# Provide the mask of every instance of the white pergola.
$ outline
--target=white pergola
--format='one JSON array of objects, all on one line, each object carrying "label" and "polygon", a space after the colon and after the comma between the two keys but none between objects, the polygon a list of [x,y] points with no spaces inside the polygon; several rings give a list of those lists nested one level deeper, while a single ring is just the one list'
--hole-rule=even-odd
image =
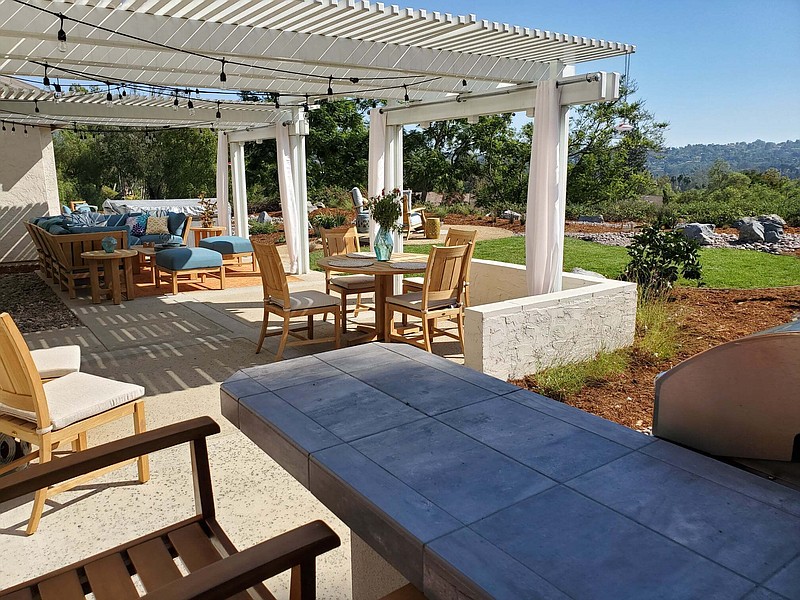
[{"label": "white pergola", "polygon": [[[608,100],[618,97],[618,75],[572,76],[575,64],[633,53],[635,46],[479,20],[474,15],[459,16],[354,0],[83,0],[56,3],[45,0],[0,0],[0,75],[41,79],[47,62],[50,78],[58,77],[101,82],[136,82],[141,85],[204,91],[220,88],[220,61],[224,59],[228,88],[281,94],[281,109],[260,103],[224,104],[220,122],[211,117],[217,109],[213,96],[201,95],[193,119],[201,126],[217,125],[231,149],[234,202],[238,231],[245,231],[246,221],[243,142],[253,139],[282,138],[286,129],[287,180],[282,183],[281,194],[295,204],[297,232],[307,231],[304,136],[309,131],[300,104],[326,97],[387,98],[391,103],[380,114],[373,110],[370,149],[370,195],[384,187],[402,187],[402,125],[523,110],[536,118],[529,207],[555,206],[555,210],[533,211],[534,232],[543,218],[552,234],[565,188],[567,107],[576,104]],[[0,96],[0,109],[45,126],[48,117],[68,122],[173,124],[177,118],[168,98],[122,98],[111,108],[85,98],[39,101],[37,114],[30,99]],[[66,52],[58,51],[59,13],[65,15]],[[297,271],[308,269],[306,244],[298,245]],[[552,126],[542,128],[545,111]]]}]

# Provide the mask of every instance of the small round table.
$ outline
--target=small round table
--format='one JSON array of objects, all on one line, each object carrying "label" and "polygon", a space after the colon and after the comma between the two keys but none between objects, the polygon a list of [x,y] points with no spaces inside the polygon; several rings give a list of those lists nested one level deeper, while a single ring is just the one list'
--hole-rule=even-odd
[{"label": "small round table", "polygon": [[[133,300],[135,296],[133,280],[133,260],[138,254],[136,250],[124,249],[118,249],[110,253],[101,250],[89,251],[81,253],[81,257],[86,261],[90,271],[90,276],[92,299],[93,304],[101,303],[102,297],[110,294],[113,303],[119,305],[122,299],[122,288],[120,279],[124,274],[125,280],[125,294],[127,300]],[[101,262],[103,269],[104,288],[100,286],[100,278],[99,274]]]},{"label": "small round table", "polygon": [[219,226],[213,226],[211,227],[195,227],[190,229],[194,232],[194,246],[199,248],[200,240],[209,237],[213,237],[225,234],[227,228]]}]

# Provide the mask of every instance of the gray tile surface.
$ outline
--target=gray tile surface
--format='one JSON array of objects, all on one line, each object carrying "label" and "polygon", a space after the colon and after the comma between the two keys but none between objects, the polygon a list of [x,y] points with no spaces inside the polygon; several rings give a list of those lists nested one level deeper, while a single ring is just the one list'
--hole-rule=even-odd
[{"label": "gray tile surface", "polygon": [[559,486],[531,498],[471,526],[480,535],[572,597],[613,600],[654,598],[687,599],[727,599],[739,597],[753,588],[753,583],[601,505],[563,486]]},{"label": "gray tile surface", "polygon": [[356,441],[352,446],[389,472],[464,523],[469,523],[554,485],[552,480],[457,431],[432,419],[425,419]]},{"label": "gray tile surface", "polygon": [[640,453],[635,453],[610,463],[567,484],[580,492],[679,543],[757,582],[762,582],[778,568],[800,552],[800,519],[713,482]]},{"label": "gray tile surface", "polygon": [[590,432],[505,398],[498,397],[440,415],[439,419],[456,429],[557,481],[566,481],[628,453],[631,449]]},{"label": "gray tile surface", "polygon": [[753,600],[795,599],[800,588],[800,493],[730,466],[559,403],[403,345],[373,344],[245,369],[223,384],[222,409],[235,420],[237,405],[239,427],[401,573],[434,600],[460,598],[669,598],[746,598]]}]

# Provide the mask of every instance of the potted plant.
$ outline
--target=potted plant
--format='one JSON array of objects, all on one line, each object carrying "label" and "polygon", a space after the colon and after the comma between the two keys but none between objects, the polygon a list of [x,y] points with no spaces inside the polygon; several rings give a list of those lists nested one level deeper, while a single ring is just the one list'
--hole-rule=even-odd
[{"label": "potted plant", "polygon": [[217,205],[215,200],[206,199],[201,196],[199,203],[200,209],[199,217],[203,228],[209,228],[213,226],[217,216]]},{"label": "potted plant", "polygon": [[402,215],[401,194],[400,190],[396,188],[389,193],[383,193],[379,196],[371,197],[367,203],[371,218],[377,222],[379,226],[374,242],[375,253],[378,261],[386,261],[390,259],[393,248],[393,239],[392,232],[401,229],[400,219]]}]

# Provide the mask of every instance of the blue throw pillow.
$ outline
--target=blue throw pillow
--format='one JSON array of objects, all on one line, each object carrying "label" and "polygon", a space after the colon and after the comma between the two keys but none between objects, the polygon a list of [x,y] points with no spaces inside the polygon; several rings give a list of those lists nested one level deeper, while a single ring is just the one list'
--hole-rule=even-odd
[{"label": "blue throw pillow", "polygon": [[61,211],[63,215],[67,216],[71,215],[73,211],[72,211],[70,207],[66,205],[62,205],[61,207]]},{"label": "blue throw pillow", "polygon": [[106,216],[100,213],[86,212],[80,212],[74,211],[70,217],[70,225],[74,227],[101,227],[106,225]]},{"label": "blue throw pillow", "polygon": [[186,215],[182,213],[168,213],[168,228],[171,234],[178,236],[182,236],[183,234],[186,221]]}]

